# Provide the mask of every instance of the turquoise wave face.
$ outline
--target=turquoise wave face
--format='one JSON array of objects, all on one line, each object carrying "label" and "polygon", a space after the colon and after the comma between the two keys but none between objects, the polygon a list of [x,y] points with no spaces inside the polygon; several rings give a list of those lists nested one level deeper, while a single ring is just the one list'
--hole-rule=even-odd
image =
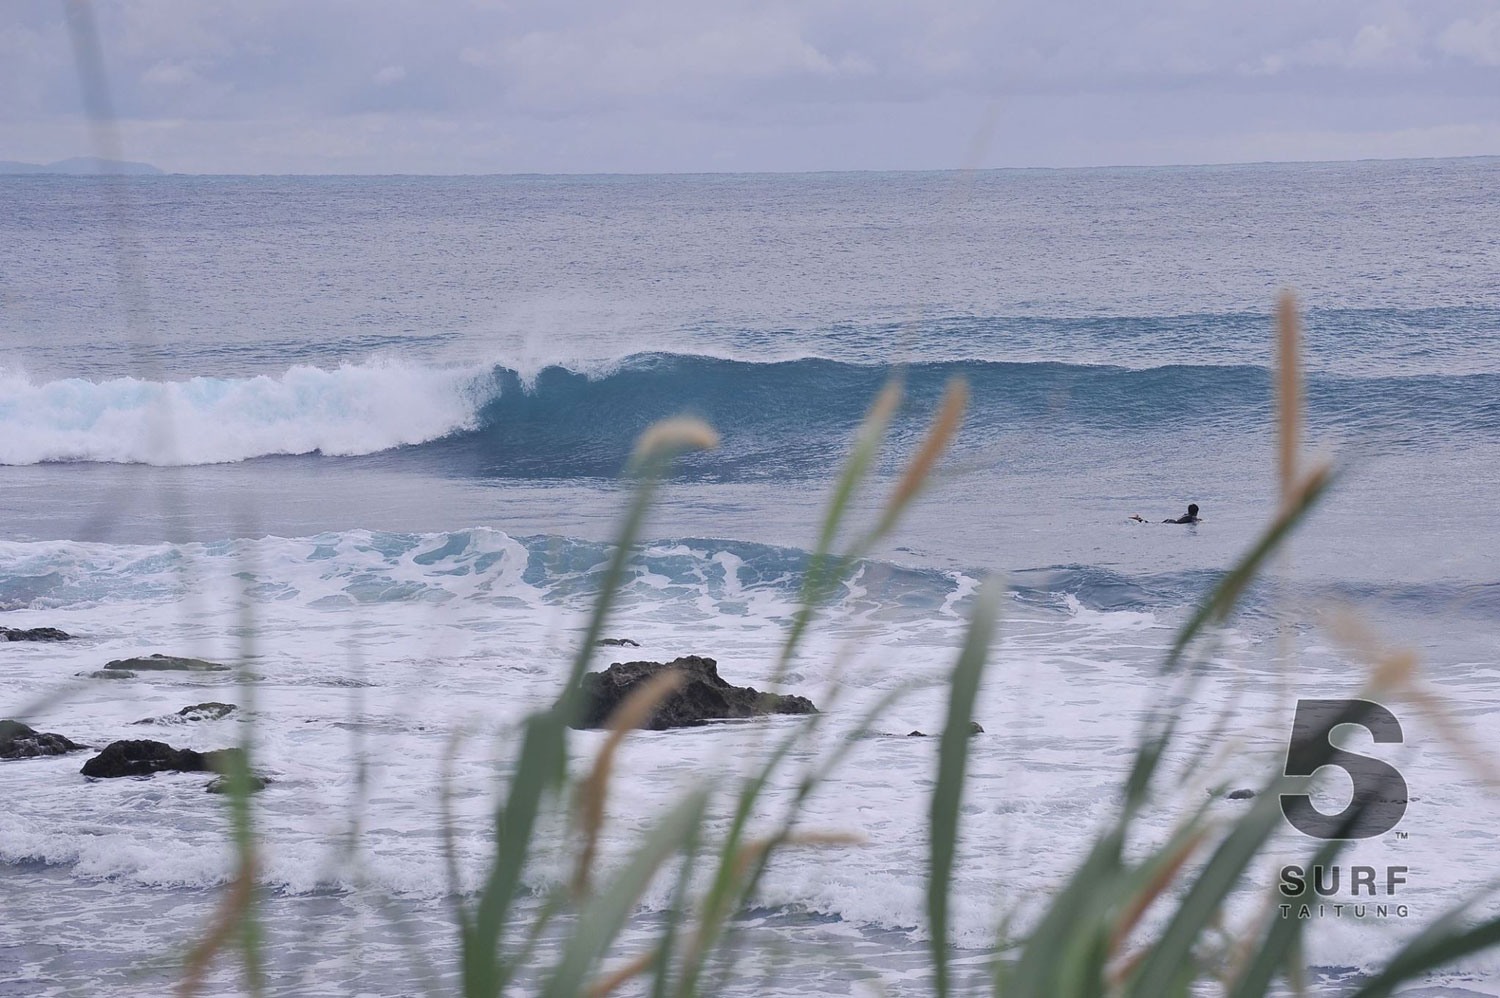
[{"label": "turquoise wave face", "polygon": [[[1173,440],[1263,439],[1271,419],[1270,373],[1256,366],[1165,366],[1146,369],[1038,362],[953,361],[889,368],[812,358],[772,363],[654,354],[632,357],[601,377],[550,366],[525,383],[516,372],[500,367],[493,375],[498,391],[478,409],[479,427],[422,445],[394,458],[422,460],[453,474],[502,478],[562,478],[618,475],[635,437],[654,420],[687,411],[720,429],[723,446],[682,460],[684,475],[722,480],[823,476],[844,450],[870,400],[890,376],[902,379],[908,399],[891,432],[897,446],[917,440],[950,378],[966,379],[972,395],[959,450],[979,459],[1017,437],[1064,438],[1110,450],[1113,439],[1154,437],[1169,451]],[[1476,374],[1456,377],[1418,376],[1367,378],[1319,375],[1310,379],[1307,392],[1309,433],[1314,436],[1338,435],[1368,451],[1462,444],[1453,428],[1492,441],[1500,438],[1500,375]]]},{"label": "turquoise wave face", "polygon": [[[224,464],[271,455],[369,456],[381,461],[414,462],[445,474],[486,478],[612,477],[619,474],[637,436],[655,420],[686,412],[702,417],[721,430],[723,447],[684,459],[681,470],[689,477],[735,480],[823,475],[844,449],[874,394],[892,376],[904,382],[907,401],[891,431],[897,445],[916,440],[950,379],[965,378],[972,396],[961,445],[972,455],[1022,436],[1093,441],[1106,452],[1114,439],[1150,437],[1169,450],[1174,438],[1254,440],[1264,436],[1271,413],[1270,375],[1266,368],[1246,364],[1133,367],[1043,362],[961,360],[890,367],[813,358],[766,363],[673,354],[637,354],[590,374],[552,365],[526,377],[513,368],[438,368],[393,364],[291,369],[278,378],[197,378],[182,382],[68,380],[36,386],[12,378],[0,384],[0,464],[64,461],[164,464]],[[1311,376],[1307,386],[1308,431],[1379,451],[1500,440],[1500,374],[1351,376],[1322,372]]]}]

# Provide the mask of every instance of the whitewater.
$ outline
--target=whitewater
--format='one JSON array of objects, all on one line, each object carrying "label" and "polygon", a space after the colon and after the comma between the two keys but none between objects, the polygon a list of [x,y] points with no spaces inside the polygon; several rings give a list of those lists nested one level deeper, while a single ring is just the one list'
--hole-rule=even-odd
[{"label": "whitewater", "polygon": [[[722,446],[684,459],[665,483],[608,631],[640,647],[599,649],[594,663],[704,654],[735,684],[770,683],[834,470],[874,395],[894,375],[907,395],[857,521],[871,519],[951,377],[967,379],[973,400],[954,452],[895,538],[864,559],[828,606],[785,686],[830,708],[827,731],[772,789],[763,821],[796,792],[795,775],[891,690],[911,685],[810,805],[806,827],[855,833],[862,844],[786,857],[742,928],[755,943],[727,994],[926,994],[923,832],[935,750],[944,686],[978,586],[995,576],[1007,587],[1001,635],[980,697],[954,902],[956,941],[977,961],[1008,914],[1026,924],[1113,809],[1130,744],[1161,687],[1154,668],[1187,612],[1262,529],[1275,505],[1269,308],[1284,285],[1306,304],[1309,450],[1340,461],[1340,484],[1214,644],[1188,726],[1210,757],[1146,827],[1155,836],[1221,786],[1257,786],[1284,761],[1293,698],[1352,695],[1363,669],[1330,622],[1353,605],[1389,640],[1415,650],[1448,718],[1401,711],[1407,742],[1390,756],[1412,788],[1406,837],[1358,843],[1349,862],[1408,867],[1407,918],[1321,919],[1308,932],[1314,991],[1330,994],[1490,877],[1500,802],[1445,734],[1456,727],[1485,749],[1500,703],[1500,241],[1500,161],[1468,160],[1193,169],[984,172],[960,201],[946,174],[595,178],[146,178],[130,187],[148,321],[126,322],[113,262],[93,225],[102,192],[86,182],[36,176],[0,182],[0,626],[59,626],[78,638],[58,645],[0,642],[0,717],[35,704],[34,725],[91,744],[152,735],[199,751],[224,747],[249,727],[272,785],[256,798],[272,993],[411,994],[425,984],[413,943],[438,967],[453,966],[452,892],[473,890],[484,861],[493,788],[510,763],[514,722],[553,699],[581,633],[632,483],[622,474],[635,437],[656,419],[687,412],[717,427]],[[87,783],[73,756],[0,763],[0,886],[25,919],[0,921],[0,995],[134,994],[170,987],[171,971],[149,959],[190,945],[234,870],[226,814],[195,773]],[[794,718],[634,735],[625,746],[602,857],[611,863],[694,778],[720,783],[753,764]],[[239,664],[239,672],[88,680],[108,660],[160,651]],[[1234,914],[1249,914],[1308,842],[1287,827],[1232,895]],[[1451,993],[1500,994],[1500,965],[1486,956],[1431,981]],[[203,700],[241,705],[221,720],[136,727]],[[455,810],[458,883],[450,883],[441,848],[444,778]],[[651,932],[670,902],[664,885],[644,897],[626,940]],[[1197,527],[1135,523],[1178,515],[1189,501],[1204,509]],[[539,892],[564,874],[549,854],[529,876]],[[602,739],[585,731],[571,745],[580,766]]]}]

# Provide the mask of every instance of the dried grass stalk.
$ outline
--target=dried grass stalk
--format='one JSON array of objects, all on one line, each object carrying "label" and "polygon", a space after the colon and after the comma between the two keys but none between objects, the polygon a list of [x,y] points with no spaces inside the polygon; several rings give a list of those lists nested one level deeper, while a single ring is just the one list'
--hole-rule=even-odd
[{"label": "dried grass stalk", "polygon": [[1300,329],[1295,296],[1289,291],[1284,291],[1278,304],[1276,385],[1278,434],[1278,477],[1283,508],[1289,503],[1298,475],[1297,462],[1301,447],[1303,413]]},{"label": "dried grass stalk", "polygon": [[579,787],[576,799],[583,839],[574,878],[574,891],[581,896],[589,892],[593,861],[597,850],[598,835],[603,823],[604,809],[614,758],[618,748],[626,735],[646,722],[660,703],[683,686],[685,678],[680,669],[662,671],[634,690],[611,716],[608,736],[597,757],[591,773]]}]

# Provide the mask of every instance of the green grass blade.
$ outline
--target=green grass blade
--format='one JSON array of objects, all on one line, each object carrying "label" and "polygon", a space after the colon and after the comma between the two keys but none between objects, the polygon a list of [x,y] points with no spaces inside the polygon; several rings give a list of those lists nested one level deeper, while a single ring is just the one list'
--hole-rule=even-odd
[{"label": "green grass blade", "polygon": [[975,599],[968,632],[952,674],[948,713],[940,743],[938,773],[930,809],[930,848],[928,912],[937,993],[940,997],[949,994],[948,943],[948,906],[956,848],[959,812],[971,738],[970,727],[981,678],[995,629],[1003,587],[993,580],[982,586]]},{"label": "green grass blade", "polygon": [[1271,556],[1328,490],[1336,476],[1326,468],[1319,468],[1310,473],[1291,501],[1262,535],[1257,543],[1219,583],[1210,596],[1182,627],[1163,664],[1163,671],[1171,671],[1178,666],[1188,645],[1204,627],[1227,619],[1245,590]]},{"label": "green grass blade", "polygon": [[810,725],[803,723],[784,739],[757,773],[745,782],[737,799],[736,806],[723,842],[719,849],[713,880],[703,900],[698,927],[692,950],[685,956],[676,994],[695,995],[706,956],[716,944],[726,921],[737,907],[736,901],[742,881],[736,868],[747,825],[755,806],[771,777]]},{"label": "green grass blade", "polygon": [[718,437],[710,427],[692,420],[665,420],[654,425],[642,434],[629,468],[638,480],[638,485],[620,529],[583,637],[579,645],[558,703],[558,709],[566,720],[573,720],[579,709],[580,683],[601,637],[660,480],[676,456],[688,450],[713,447]]},{"label": "green grass blade", "polygon": [[690,794],[679,804],[648,834],[644,843],[621,872],[585,906],[572,930],[554,974],[541,993],[544,998],[573,998],[580,993],[617,936],[620,929],[663,863],[687,844],[702,820],[708,793],[700,790]]},{"label": "green grass blade", "polygon": [[1460,927],[1459,918],[1471,906],[1467,903],[1442,916],[1399,951],[1381,971],[1356,991],[1349,998],[1386,998],[1398,988],[1426,972],[1444,967],[1465,956],[1500,945],[1500,918],[1487,920],[1467,929]]},{"label": "green grass blade", "polygon": [[894,374],[874,402],[857,432],[855,443],[841,473],[826,511],[799,595],[799,605],[781,650],[777,675],[784,672],[814,615],[817,604],[823,599],[832,580],[842,576],[842,562],[830,568],[828,561],[841,524],[854,497],[867,477],[881,446],[902,394],[901,378]]},{"label": "green grass blade", "polygon": [[[1335,476],[1327,468],[1318,468],[1309,474],[1288,505],[1262,534],[1256,543],[1224,577],[1179,631],[1161,668],[1167,673],[1177,670],[1189,645],[1206,626],[1226,620],[1232,613],[1240,597],[1271,556],[1285,541],[1327,491]],[[1126,787],[1126,811],[1132,811],[1141,805],[1175,731],[1178,713],[1187,698],[1183,691],[1171,698],[1171,710],[1148,720]],[[1190,673],[1186,681],[1191,684],[1195,677]]]},{"label": "green grass blade", "polygon": [[692,877],[699,853],[702,829],[701,825],[692,831],[683,848],[684,854],[671,906],[667,913],[665,926],[653,966],[653,977],[651,998],[666,998],[670,988],[673,958],[683,918],[688,908]]},{"label": "green grass blade", "polygon": [[743,888],[735,908],[740,910],[753,898],[775,852],[791,836],[801,812],[801,807],[814,792],[838,767],[855,745],[868,734],[877,718],[897,699],[910,689],[908,684],[903,685],[884,694],[819,767],[807,774],[799,785],[797,792],[781,825],[768,846],[757,859],[754,869]]},{"label": "green grass blade", "polygon": [[[1290,959],[1299,952],[1299,945],[1305,923],[1301,918],[1274,918],[1262,944],[1248,961],[1244,972],[1228,993],[1228,998],[1264,998],[1277,971],[1287,966]],[[1346,845],[1348,841],[1335,839],[1325,843],[1304,868],[1308,870],[1330,865]],[[1297,905],[1313,900],[1314,888],[1311,877],[1303,880],[1302,889],[1293,895],[1280,894],[1286,903]]]},{"label": "green grass blade", "polygon": [[559,783],[566,768],[566,727],[557,709],[530,716],[523,726],[523,745],[507,798],[495,819],[494,859],[472,919],[472,926],[463,939],[464,990],[467,998],[495,998],[508,982],[509,971],[500,954],[502,938],[531,847],[535,823],[544,793]]},{"label": "green grass blade", "polygon": [[1110,893],[1122,872],[1123,827],[1117,825],[1100,837],[1068,883],[1054,898],[1046,912],[1027,938],[1022,952],[1013,969],[1003,975],[1005,998],[1058,998],[1063,994],[1061,981],[1067,952],[1074,949],[1077,938],[1099,935],[1098,897],[1101,892]]},{"label": "green grass blade", "polygon": [[[1265,841],[1282,820],[1280,793],[1302,782],[1305,778],[1279,777],[1258,794],[1250,811],[1232,826],[1208,862],[1197,876],[1162,935],[1133,975],[1129,994],[1137,998],[1149,998],[1164,991],[1175,978],[1179,969],[1190,960],[1192,949],[1204,927],[1208,925]],[[1353,827],[1364,810],[1364,803],[1358,799],[1348,812],[1341,833]],[[1367,711],[1353,705],[1341,718],[1355,724]],[[1313,769],[1336,750],[1331,743],[1323,743],[1315,760]]]}]

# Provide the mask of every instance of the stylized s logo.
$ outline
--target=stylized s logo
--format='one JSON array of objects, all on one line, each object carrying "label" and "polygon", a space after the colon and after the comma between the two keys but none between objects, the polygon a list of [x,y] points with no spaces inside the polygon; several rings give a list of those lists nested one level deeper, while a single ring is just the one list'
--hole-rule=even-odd
[{"label": "stylized s logo", "polygon": [[1297,702],[1284,773],[1288,777],[1310,777],[1321,767],[1331,765],[1344,769],[1353,782],[1353,794],[1348,806],[1339,814],[1327,815],[1315,808],[1308,794],[1281,794],[1280,801],[1284,817],[1303,834],[1322,839],[1362,839],[1381,835],[1393,829],[1402,819],[1407,807],[1408,791],[1406,781],[1396,769],[1383,761],[1341,749],[1331,743],[1332,730],[1342,724],[1356,724],[1370,731],[1376,743],[1402,743],[1403,733],[1399,721],[1387,708],[1371,701],[1352,699],[1302,699]]}]

